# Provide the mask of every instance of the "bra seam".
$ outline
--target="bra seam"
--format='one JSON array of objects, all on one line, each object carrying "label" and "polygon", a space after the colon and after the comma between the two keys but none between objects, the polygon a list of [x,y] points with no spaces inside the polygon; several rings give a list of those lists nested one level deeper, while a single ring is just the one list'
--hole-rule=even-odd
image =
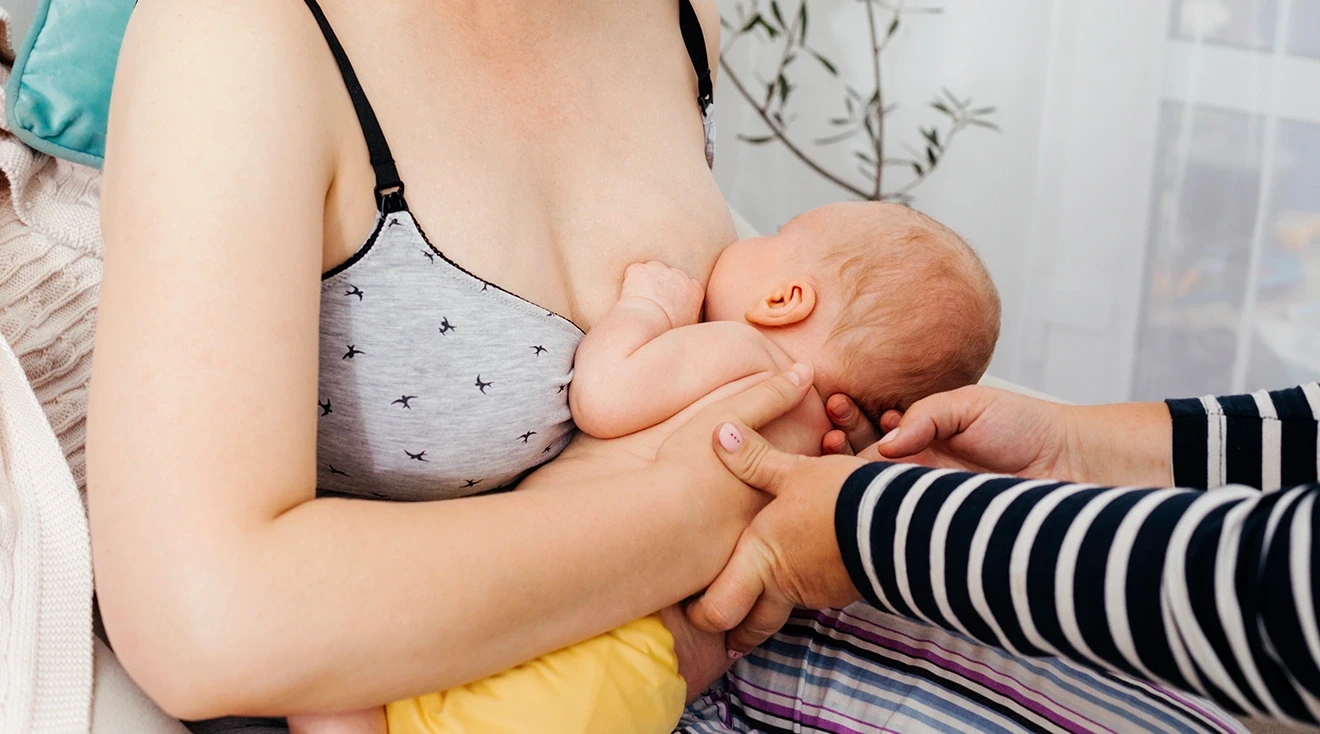
[{"label": "bra seam", "polygon": [[[425,244],[451,268],[474,285],[478,283],[488,286],[511,299],[511,305],[529,315],[544,315],[571,329],[575,336],[584,336],[586,331],[570,319],[550,309],[545,308],[473,273],[451,259],[433,245],[411,211],[405,208],[393,214],[408,213],[412,229],[420,235]],[[349,275],[352,268],[364,262],[379,249],[377,245],[389,219],[388,215],[378,212],[378,222],[367,242],[349,259],[322,275],[322,290]]]}]

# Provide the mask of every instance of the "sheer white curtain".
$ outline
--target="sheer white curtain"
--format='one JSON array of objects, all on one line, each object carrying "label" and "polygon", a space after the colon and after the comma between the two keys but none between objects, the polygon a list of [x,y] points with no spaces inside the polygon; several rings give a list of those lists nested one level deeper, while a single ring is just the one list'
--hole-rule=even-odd
[{"label": "sheer white curtain", "polygon": [[[1062,397],[1087,402],[1248,390],[1320,378],[1320,0],[997,0],[911,0],[906,8],[940,7],[942,14],[906,14],[881,69],[885,97],[900,106],[886,117],[886,139],[921,150],[917,127],[937,124],[941,115],[927,104],[942,87],[998,109],[991,118],[1003,132],[969,129],[959,137],[934,175],[913,191],[914,205],[960,230],[983,254],[1004,295],[1004,334],[991,372]],[[724,78],[719,84],[719,157],[715,173],[731,202],[761,229],[773,229],[802,210],[850,195],[813,172],[780,144],[749,145],[736,136],[765,134],[756,112]],[[874,86],[863,1],[810,0],[809,42],[835,59],[841,78],[868,94]],[[818,159],[860,177],[847,146],[813,147],[844,104],[832,76],[809,68],[796,77],[788,128]],[[728,67],[745,83],[775,67],[775,44],[744,40],[727,52]],[[731,20],[752,1],[721,0],[722,11]],[[914,174],[895,168],[893,188]],[[798,3],[779,0],[785,14]]]}]

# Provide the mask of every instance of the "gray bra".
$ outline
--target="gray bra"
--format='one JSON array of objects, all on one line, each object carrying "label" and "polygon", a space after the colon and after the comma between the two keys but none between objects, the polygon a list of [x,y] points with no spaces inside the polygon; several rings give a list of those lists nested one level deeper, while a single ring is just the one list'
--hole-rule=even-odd
[{"label": "gray bra", "polygon": [[[570,441],[574,430],[567,399],[575,350],[585,333],[571,322],[468,272],[430,243],[408,209],[394,161],[376,117],[339,42],[315,0],[306,0],[335,56],[358,115],[376,173],[378,213],[374,231],[352,258],[323,275],[320,309],[317,466],[318,494],[412,501],[460,497],[510,487],[528,472],[558,455]],[[699,80],[699,103],[705,124],[707,162],[712,162],[714,138],[710,75],[702,29],[687,0],[679,0],[681,30]]]}]

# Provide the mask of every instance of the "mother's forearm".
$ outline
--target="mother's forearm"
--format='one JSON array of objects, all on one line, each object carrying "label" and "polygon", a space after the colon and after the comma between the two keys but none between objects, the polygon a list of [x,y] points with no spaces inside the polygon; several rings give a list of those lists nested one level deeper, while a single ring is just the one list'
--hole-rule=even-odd
[{"label": "mother's forearm", "polygon": [[693,509],[685,477],[665,469],[652,469],[555,488],[422,504],[402,504],[326,499],[305,503],[249,533],[236,556],[197,564],[210,573],[189,602],[175,599],[164,628],[189,630],[190,640],[133,629],[129,668],[172,714],[195,718],[225,714],[277,714],[347,710],[450,687],[483,677],[655,611],[698,590],[717,573],[741,529],[735,519],[720,521]]}]

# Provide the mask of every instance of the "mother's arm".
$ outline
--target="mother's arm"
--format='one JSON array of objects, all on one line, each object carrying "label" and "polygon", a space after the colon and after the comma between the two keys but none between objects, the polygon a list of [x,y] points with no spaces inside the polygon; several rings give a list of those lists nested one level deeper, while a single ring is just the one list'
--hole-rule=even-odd
[{"label": "mother's arm", "polygon": [[89,498],[100,604],[115,650],[135,680],[167,710],[186,719],[234,713],[271,714],[351,709],[452,686],[497,671],[674,603],[714,578],[758,500],[712,460],[687,469],[664,468],[557,488],[436,503],[396,504],[315,498],[318,307],[324,206],[335,168],[331,107],[314,81],[335,70],[301,3],[203,0],[139,3],[120,58],[112,115],[103,207],[107,251],[89,421]]}]

